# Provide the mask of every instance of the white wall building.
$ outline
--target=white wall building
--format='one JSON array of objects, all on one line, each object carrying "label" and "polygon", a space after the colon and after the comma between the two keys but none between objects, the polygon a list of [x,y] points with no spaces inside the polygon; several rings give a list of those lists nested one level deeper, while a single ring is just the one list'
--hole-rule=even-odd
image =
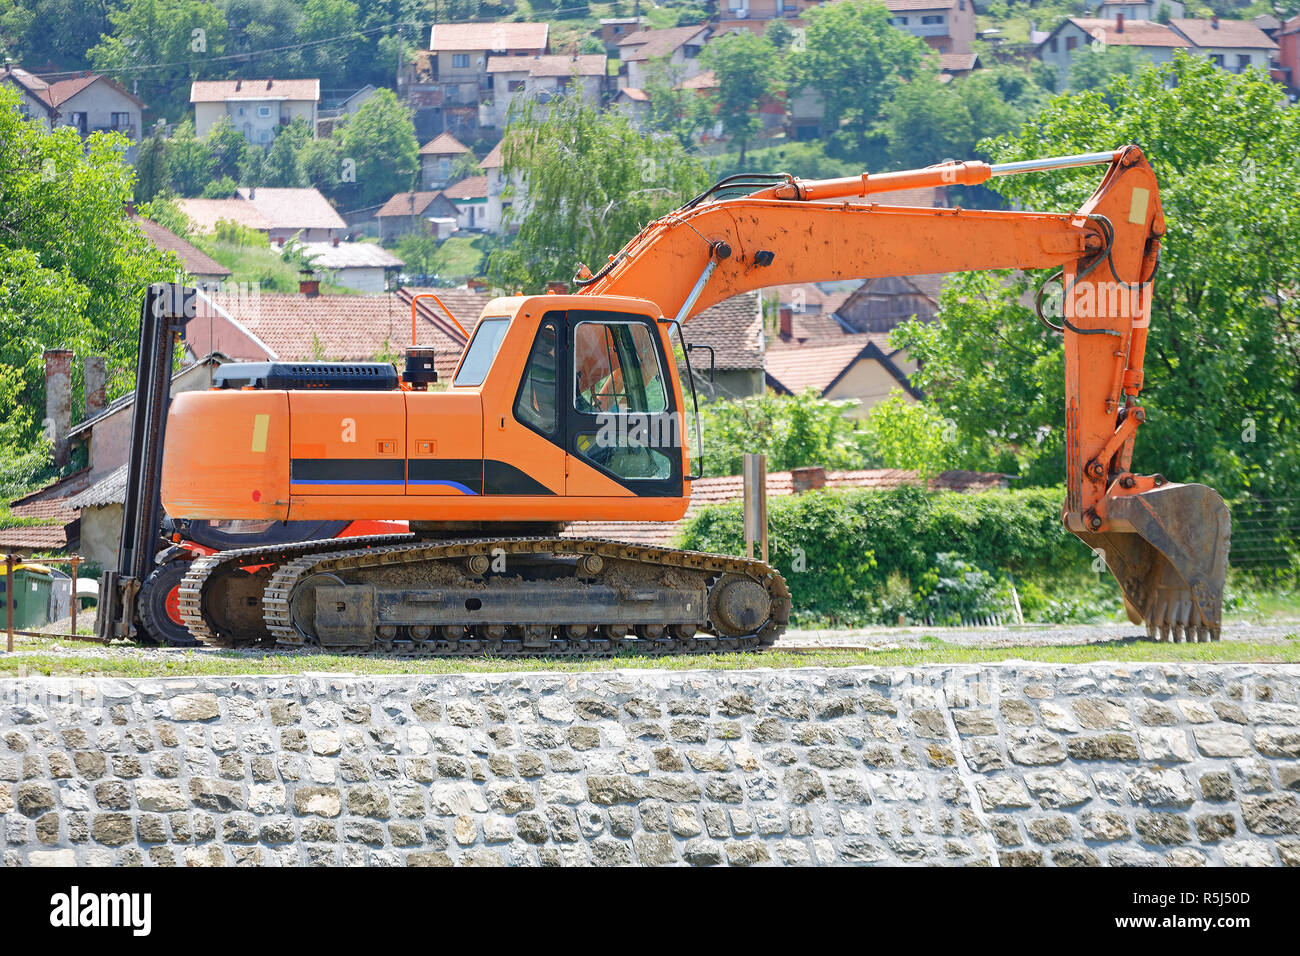
[{"label": "white wall building", "polygon": [[314,134],[317,124],[317,112],[320,99],[320,79],[278,80],[271,78],[251,80],[196,81],[192,85],[190,100],[195,109],[195,132],[202,139],[222,117],[228,118],[231,124],[249,143],[269,147],[280,127],[290,125],[296,117],[305,120]]}]

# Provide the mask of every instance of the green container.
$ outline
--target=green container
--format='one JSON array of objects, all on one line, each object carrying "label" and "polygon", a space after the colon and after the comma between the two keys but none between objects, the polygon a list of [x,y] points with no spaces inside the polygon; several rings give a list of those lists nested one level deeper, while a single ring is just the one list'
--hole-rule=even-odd
[{"label": "green container", "polygon": [[[13,624],[16,629],[27,630],[43,627],[49,623],[49,608],[53,578],[50,572],[42,566],[18,565],[13,572],[14,594]],[[7,621],[7,577],[0,572],[0,616],[0,627]]]}]

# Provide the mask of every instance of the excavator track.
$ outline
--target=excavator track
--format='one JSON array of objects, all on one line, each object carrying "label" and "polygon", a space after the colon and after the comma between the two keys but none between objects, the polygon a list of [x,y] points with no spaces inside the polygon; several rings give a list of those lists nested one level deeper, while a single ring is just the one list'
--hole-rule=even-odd
[{"label": "excavator track", "polygon": [[[236,630],[230,626],[231,622],[220,620],[206,608],[212,587],[233,575],[243,574],[243,568],[263,566],[276,567],[286,561],[308,554],[334,550],[340,545],[338,539],[322,539],[283,545],[261,546],[217,552],[194,560],[178,589],[179,613],[188,630],[202,644],[228,647],[238,647],[269,640],[269,634],[261,627],[251,630]],[[357,536],[346,540],[350,546],[378,546],[414,541],[416,536],[408,534]]]},{"label": "excavator track", "polygon": [[[182,614],[193,634],[207,643],[233,644],[272,640],[282,648],[322,647],[349,653],[379,653],[415,656],[603,656],[617,653],[680,654],[760,650],[778,639],[789,620],[790,595],[782,575],[761,561],[597,539],[512,537],[435,540],[395,535],[348,539],[346,549],[335,540],[221,553],[197,562],[181,588]],[[238,632],[214,619],[204,595],[222,580],[256,565],[274,565],[259,598],[265,630]],[[320,627],[335,608],[344,616]]]}]

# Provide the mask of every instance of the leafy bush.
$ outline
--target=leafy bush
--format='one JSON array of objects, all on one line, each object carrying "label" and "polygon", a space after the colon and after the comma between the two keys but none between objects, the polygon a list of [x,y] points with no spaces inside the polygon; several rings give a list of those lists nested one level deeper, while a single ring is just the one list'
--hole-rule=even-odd
[{"label": "leafy bush", "polygon": [[832,469],[878,468],[879,463],[871,453],[864,431],[843,413],[856,402],[825,400],[809,390],[796,397],[778,396],[770,393],[732,401],[716,401],[701,405],[701,432],[704,445],[704,467],[708,476],[740,474],[745,453],[765,453],[769,472],[817,464]]},{"label": "leafy bush", "polygon": [[[1058,516],[1064,493],[1059,489],[1002,490],[976,494],[934,493],[912,486],[885,491],[829,490],[769,500],[770,559],[790,583],[797,622],[854,626],[897,622],[899,613],[912,620],[976,617],[1005,611],[1004,580],[1008,572],[1020,579],[1045,571],[1079,576],[1089,573],[1091,553],[1061,526]],[[743,555],[743,529],[740,503],[707,507],[684,526],[681,543],[686,548]]]}]

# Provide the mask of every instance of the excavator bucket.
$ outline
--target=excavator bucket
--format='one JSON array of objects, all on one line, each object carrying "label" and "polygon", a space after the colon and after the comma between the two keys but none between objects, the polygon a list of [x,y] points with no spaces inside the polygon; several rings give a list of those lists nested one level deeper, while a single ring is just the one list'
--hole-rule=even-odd
[{"label": "excavator bucket", "polygon": [[1220,639],[1222,606],[1231,524],[1230,514],[1219,493],[1201,484],[1168,484],[1142,493],[1110,499],[1107,510],[1112,529],[1101,533],[1074,532],[1101,556],[1121,587],[1129,619],[1135,624],[1145,621],[1148,637],[1162,641],[1203,641]]}]

